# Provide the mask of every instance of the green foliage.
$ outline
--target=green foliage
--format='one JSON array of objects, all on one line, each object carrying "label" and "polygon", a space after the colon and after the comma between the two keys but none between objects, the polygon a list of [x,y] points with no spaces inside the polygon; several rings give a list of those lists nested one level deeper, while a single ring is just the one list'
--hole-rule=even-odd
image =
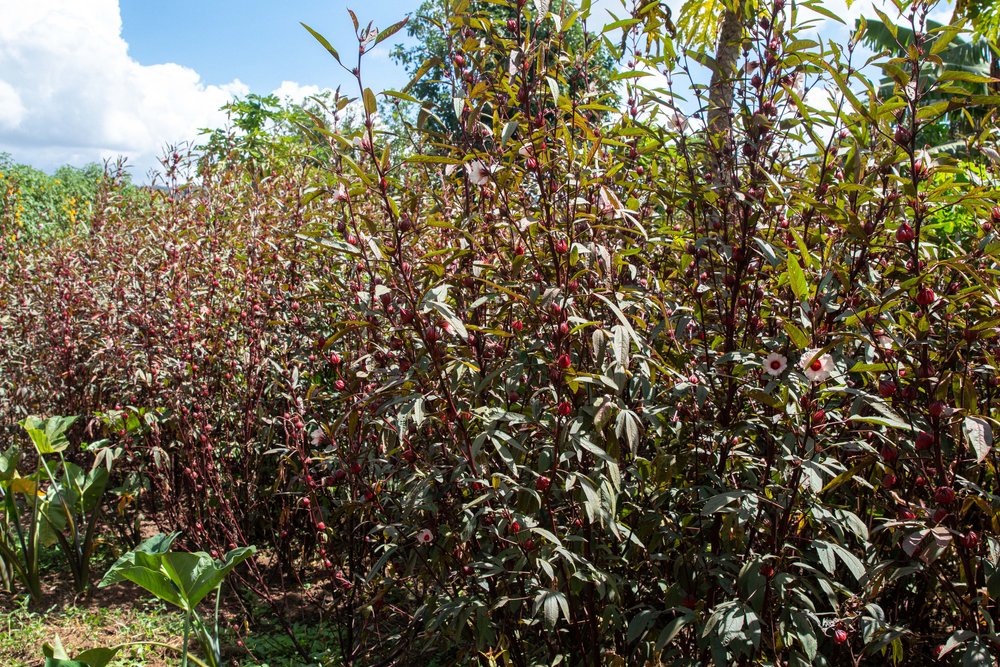
[{"label": "green foliage", "polygon": [[[455,98],[462,97],[463,81],[479,72],[507,72],[510,66],[510,55],[525,43],[532,56],[548,61],[558,57],[565,58],[564,80],[571,98],[585,95],[588,87],[608,93],[616,66],[611,52],[593,31],[587,32],[584,27],[590,11],[578,12],[576,3],[565,0],[535,4],[536,14],[529,18],[507,4],[480,0],[424,0],[405,27],[413,46],[397,46],[391,54],[394,61],[404,66],[413,79],[405,91],[429,112],[430,128],[455,136],[463,125],[456,113]],[[557,21],[534,20],[547,16],[560,17]]]},{"label": "green foliage", "polygon": [[[917,142],[964,155],[967,151],[965,138],[976,135],[995,121],[995,104],[988,98],[1000,89],[1000,81],[994,78],[999,72],[992,72],[996,53],[988,39],[981,37],[968,42],[960,35],[970,32],[962,23],[946,26],[927,20],[922,33],[910,27],[887,23],[884,13],[879,19],[858,19],[857,28],[862,42],[873,48],[894,55],[881,65],[885,75],[880,86],[880,95],[885,99],[896,98],[930,107],[936,104],[943,107],[935,122],[926,124],[917,137]],[[929,51],[932,57],[923,60],[917,68],[907,68],[908,52],[918,48]],[[972,104],[955,104],[962,97],[969,98]]]},{"label": "green foliage", "polygon": [[10,575],[16,574],[36,601],[41,597],[41,575],[40,558],[42,550],[58,545],[72,574],[77,592],[84,592],[90,585],[90,563],[98,538],[98,529],[103,508],[103,496],[108,484],[114,453],[106,448],[98,450],[90,470],[86,471],[63,456],[70,444],[67,434],[76,417],[27,418],[20,423],[34,447],[35,472],[22,477],[17,466],[26,455],[17,446],[11,447],[0,458],[0,498],[3,502],[3,513],[0,517],[0,569],[4,574],[6,588],[11,589]]},{"label": "green foliage", "polygon": [[[231,125],[225,129],[203,130],[204,140],[199,149],[204,168],[213,163],[224,165],[240,165],[251,170],[258,181],[266,174],[289,169],[305,164],[321,164],[330,158],[330,135],[338,132],[342,126],[350,127],[352,120],[346,109],[350,100],[335,93],[324,92],[301,104],[281,100],[275,95],[262,96],[253,94],[227,104],[223,109],[227,112]],[[173,163],[180,159],[178,154]]]},{"label": "green foliage", "polygon": [[130,648],[117,654],[113,667],[148,667],[172,649],[163,645],[181,633],[183,625],[182,617],[158,603],[128,604],[104,599],[99,605],[92,601],[33,611],[23,598],[0,612],[0,626],[5,629],[0,634],[0,661],[7,667],[36,667],[40,664],[37,648],[50,638],[61,636],[88,644],[99,638],[106,643],[114,644],[120,641],[135,642]]},{"label": "green foliage", "polygon": [[51,176],[25,165],[14,163],[8,154],[0,154],[0,230],[5,234],[19,236],[30,239],[76,228],[87,221],[93,213],[95,203],[104,172],[99,165],[91,164],[81,168],[67,166],[61,167]]},{"label": "green foliage", "polygon": [[[337,630],[338,653],[351,663],[544,664],[907,664],[932,654],[969,665],[995,658],[1000,566],[997,428],[1000,276],[998,164],[965,163],[923,150],[923,133],[950,113],[996,113],[997,99],[974,94],[930,49],[909,48],[876,61],[894,80],[891,96],[861,75],[849,49],[814,40],[796,5],[780,1],[732,14],[740,24],[732,76],[695,94],[726,102],[723,124],[679,115],[675,82],[645,72],[686,73],[713,56],[672,29],[661,3],[648,3],[617,24],[623,40],[599,45],[634,63],[611,77],[625,88],[627,108],[610,106],[608,92],[573,86],[581,55],[564,37],[574,24],[546,2],[497,1],[488,9],[461,2],[440,26],[455,132],[441,132],[411,92],[375,92],[364,83],[363,54],[402,23],[376,34],[352,16],[358,44],[340,49],[312,30],[312,37],[358,80],[358,124],[329,134],[324,163],[264,173],[256,157],[203,163],[198,188],[175,188],[143,207],[115,200],[98,232],[7,263],[9,318],[19,326],[4,363],[20,401],[46,407],[73,402],[107,414],[110,402],[167,407],[161,428],[112,434],[134,454],[122,464],[145,475],[161,518],[210,543],[216,554],[260,536],[281,576],[322,586],[321,611]],[[190,612],[236,557],[170,554],[163,539],[126,556],[113,570]],[[970,156],[991,155],[997,130],[985,121],[967,140]],[[901,22],[929,35],[922,4],[908,7]],[[410,104],[394,127],[379,121],[396,101]],[[10,360],[37,357],[41,381]],[[937,74],[911,90],[907,76],[933,67]],[[362,54],[356,69],[341,62],[340,51]],[[33,314],[60,311],[58,323]]]},{"label": "green foliage", "polygon": [[[188,655],[188,627],[193,623],[199,641],[205,654],[208,667],[219,667],[222,663],[219,629],[219,603],[222,582],[238,565],[252,556],[256,550],[254,546],[232,549],[220,562],[205,552],[188,553],[168,551],[178,532],[170,535],[157,535],[147,539],[138,547],[121,557],[106,574],[99,586],[103,587],[127,580],[140,586],[161,600],[180,608],[185,614],[185,631],[182,649],[182,664],[186,667],[189,658],[200,665],[204,664]],[[197,612],[198,604],[212,592],[216,593],[214,622],[210,627]],[[107,649],[112,655],[122,647]],[[89,667],[104,667],[98,663]]]}]

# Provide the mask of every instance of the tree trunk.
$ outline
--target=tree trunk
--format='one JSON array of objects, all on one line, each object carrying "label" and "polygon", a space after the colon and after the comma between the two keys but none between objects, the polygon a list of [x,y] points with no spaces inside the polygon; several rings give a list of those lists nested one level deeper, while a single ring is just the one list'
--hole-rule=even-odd
[{"label": "tree trunk", "polygon": [[722,19],[715,57],[715,64],[710,81],[709,92],[708,127],[711,134],[722,133],[728,134],[731,124],[732,105],[735,82],[737,61],[740,54],[743,27],[741,19],[737,11],[726,8]]}]

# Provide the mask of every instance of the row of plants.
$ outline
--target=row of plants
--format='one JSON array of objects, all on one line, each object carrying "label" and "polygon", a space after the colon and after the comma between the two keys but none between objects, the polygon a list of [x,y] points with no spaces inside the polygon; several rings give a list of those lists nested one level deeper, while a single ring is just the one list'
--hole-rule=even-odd
[{"label": "row of plants", "polygon": [[[436,656],[452,664],[823,664],[919,664],[925,657],[987,665],[1000,651],[995,625],[1000,587],[1000,498],[996,496],[997,287],[998,165],[989,160],[998,102],[989,76],[946,68],[940,57],[965,27],[927,25],[933,3],[899,3],[910,42],[869,62],[893,80],[888,90],[863,78],[855,46],[813,40],[816,17],[837,18],[819,2],[725,4],[715,51],[674,25],[665,4],[639,1],[609,26],[593,26],[586,3],[463,0],[449,7],[444,57],[431,55],[405,90],[378,94],[366,86],[365,55],[406,24],[375,30],[356,19],[357,48],[317,41],[357,82],[357,123],[312,113],[308,145],[253,143],[252,161],[234,153],[247,143],[213,136],[214,151],[167,159],[167,188],[145,200],[121,196],[113,186],[85,232],[49,240],[27,253],[0,245],[1,407],[7,425],[33,414],[99,414],[113,451],[123,515],[149,517],[215,557],[257,543],[269,558],[250,560],[240,584],[287,611],[290,591],[315,582],[328,593],[313,602],[335,629],[345,664],[411,662]],[[921,144],[928,126],[958,117],[969,128],[962,161]],[[420,104],[414,88],[431,71],[453,114]],[[710,85],[691,84],[697,114],[680,97],[679,81],[710,67]],[[595,74],[604,54],[623,67]]]}]

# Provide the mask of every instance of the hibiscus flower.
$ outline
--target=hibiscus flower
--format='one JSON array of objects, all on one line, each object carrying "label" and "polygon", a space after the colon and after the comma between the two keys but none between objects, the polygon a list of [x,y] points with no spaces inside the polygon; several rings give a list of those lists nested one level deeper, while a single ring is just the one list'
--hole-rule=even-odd
[{"label": "hibiscus flower", "polygon": [[490,167],[484,162],[480,160],[474,160],[465,165],[466,172],[469,179],[472,184],[480,186],[488,183],[491,172]]},{"label": "hibiscus flower", "polygon": [[814,349],[808,349],[803,354],[800,360],[799,364],[805,375],[811,382],[816,383],[826,381],[831,375],[834,369],[834,363],[832,357],[828,354],[824,354],[818,355],[818,350]]},{"label": "hibiscus flower", "polygon": [[767,374],[776,377],[781,375],[787,367],[787,358],[779,353],[775,352],[771,352],[764,360],[764,369]]}]

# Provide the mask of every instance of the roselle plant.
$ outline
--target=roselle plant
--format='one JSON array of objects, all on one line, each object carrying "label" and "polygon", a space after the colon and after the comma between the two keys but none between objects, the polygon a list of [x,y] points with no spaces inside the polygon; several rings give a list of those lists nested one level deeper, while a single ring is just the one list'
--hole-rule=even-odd
[{"label": "roselle plant", "polygon": [[[149,476],[143,509],[221,553],[231,544],[267,543],[286,582],[316,578],[329,592],[323,611],[340,630],[340,653],[349,664],[419,661],[433,655],[455,664],[908,664],[929,655],[976,665],[997,655],[998,542],[996,479],[998,173],[987,151],[996,140],[997,97],[967,90],[968,73],[948,70],[942,55],[965,26],[930,27],[928,3],[899,3],[884,25],[907,24],[913,45],[866,61],[857,34],[845,45],[815,39],[816,20],[836,20],[820,2],[687,5],[676,18],[660,2],[629,3],[605,29],[581,2],[449,2],[445,59],[416,68],[417,81],[400,91],[375,92],[365,70],[365,55],[403,25],[378,30],[352,16],[357,44],[319,43],[354,78],[358,126],[320,116],[311,137],[326,140],[322,161],[284,146],[273,168],[170,154],[165,163],[167,189],[139,202],[107,189],[87,235],[67,237],[24,257],[3,246],[2,381],[19,388],[23,408],[89,414],[123,405],[162,405],[170,414],[154,432],[108,434],[125,452],[115,467]],[[975,169],[918,143],[924,129],[966,111],[974,126],[965,152]],[[434,67],[446,68],[455,123],[434,123],[415,83]],[[600,50],[619,62],[614,91],[594,85],[588,64]],[[30,374],[13,360],[38,357],[47,372]],[[253,565],[247,568],[259,591],[268,579]],[[891,94],[869,73],[892,79]]]},{"label": "roselle plant", "polygon": [[[499,3],[509,22],[468,2],[454,4],[449,39],[458,134],[435,135],[422,110],[398,133],[376,122],[410,96],[365,88],[364,64],[319,41],[357,80],[366,120],[359,137],[333,137],[341,147],[323,189],[340,214],[319,219],[302,234],[343,257],[344,267],[323,290],[332,321],[345,321],[323,343],[333,368],[298,381],[310,403],[294,420],[302,494],[297,510],[315,530],[321,563],[340,595],[335,607],[346,630],[342,654],[361,661],[448,652],[457,664],[498,657],[514,665],[658,660],[667,664],[878,663],[933,652],[975,662],[998,646],[989,588],[998,585],[993,397],[996,389],[995,187],[991,178],[933,180],[960,167],[914,143],[921,127],[965,106],[994,119],[998,100],[953,85],[967,74],[952,71],[928,83],[918,75],[962,30],[927,28],[927,3],[900,4],[900,12],[922,41],[903,58],[876,61],[897,83],[888,99],[861,73],[856,37],[843,47],[806,37],[825,6],[778,1],[756,9],[727,5],[713,54],[683,49],[697,38],[677,33],[660,3],[639,3],[603,37],[585,26],[583,44],[571,49],[562,35],[588,15],[563,2]],[[608,106],[606,93],[566,79],[597,48],[612,48],[624,66],[625,110]],[[691,75],[693,61],[715,69],[700,112],[680,102],[674,82]],[[935,233],[933,215],[956,205],[979,222],[948,234]],[[376,32],[355,22],[362,57]],[[389,147],[403,141],[412,154],[394,162]],[[510,68],[484,67],[499,51]],[[983,123],[978,138],[993,141],[991,125]]]}]

